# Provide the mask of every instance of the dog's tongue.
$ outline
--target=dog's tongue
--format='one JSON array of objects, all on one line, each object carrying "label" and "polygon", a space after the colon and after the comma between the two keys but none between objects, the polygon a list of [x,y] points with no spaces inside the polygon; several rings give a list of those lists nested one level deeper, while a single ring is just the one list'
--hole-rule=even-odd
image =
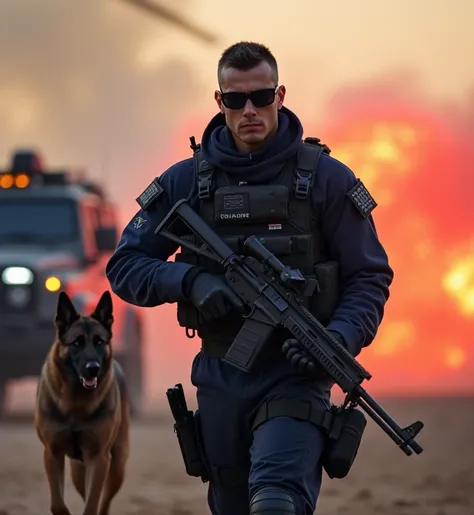
[{"label": "dog's tongue", "polygon": [[83,377],[81,378],[82,380],[83,386],[87,388],[95,388],[97,385],[97,378],[92,379],[88,379]]}]

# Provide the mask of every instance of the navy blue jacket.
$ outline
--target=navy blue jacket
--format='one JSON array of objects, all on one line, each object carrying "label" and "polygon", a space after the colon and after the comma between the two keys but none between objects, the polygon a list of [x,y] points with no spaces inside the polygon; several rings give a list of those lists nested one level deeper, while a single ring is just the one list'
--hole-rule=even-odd
[{"label": "navy blue jacket", "polygon": [[[344,338],[350,352],[355,356],[373,341],[383,317],[385,304],[389,297],[389,287],[393,278],[393,271],[389,265],[387,255],[378,238],[372,217],[366,219],[362,217],[346,194],[356,183],[357,179],[349,168],[330,156],[322,155],[311,193],[312,206],[318,219],[322,220],[322,233],[328,247],[329,258],[338,261],[340,265],[342,296],[328,329],[339,332]],[[159,182],[164,191],[146,211],[140,209],[125,228],[117,247],[106,267],[106,274],[112,289],[120,298],[134,305],[148,307],[184,300],[182,285],[183,277],[192,265],[167,261],[177,250],[177,246],[165,238],[154,234],[155,229],[176,201],[186,197],[194,210],[198,211],[197,183],[192,158],[174,164],[159,177]]]}]

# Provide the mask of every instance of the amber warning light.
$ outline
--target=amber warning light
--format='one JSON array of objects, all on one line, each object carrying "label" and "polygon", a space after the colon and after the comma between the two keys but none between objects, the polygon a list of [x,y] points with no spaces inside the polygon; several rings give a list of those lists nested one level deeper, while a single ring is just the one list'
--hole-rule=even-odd
[{"label": "amber warning light", "polygon": [[45,281],[45,287],[48,291],[53,292],[59,291],[61,287],[61,282],[59,278],[55,276],[49,276]]},{"label": "amber warning light", "polygon": [[28,187],[32,183],[32,178],[44,175],[43,174],[43,165],[42,160],[38,153],[31,151],[18,151],[13,153],[10,168],[0,173],[0,189],[9,189],[14,188],[23,189]]},{"label": "amber warning light", "polygon": [[29,175],[25,173],[14,174],[10,173],[3,173],[0,177],[0,188],[7,189],[15,187],[21,189],[28,187],[31,181],[31,179]]},{"label": "amber warning light", "polygon": [[70,170],[66,171],[58,171],[46,170],[41,156],[35,151],[24,150],[14,152],[9,165],[6,169],[0,171],[0,190],[12,190],[25,189],[31,186],[38,187],[63,186],[74,184],[81,186],[91,192],[94,186],[83,174],[73,173]]}]

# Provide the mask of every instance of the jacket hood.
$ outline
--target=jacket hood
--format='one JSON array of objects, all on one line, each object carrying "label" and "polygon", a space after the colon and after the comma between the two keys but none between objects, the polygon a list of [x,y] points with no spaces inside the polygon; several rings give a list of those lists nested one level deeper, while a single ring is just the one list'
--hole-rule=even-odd
[{"label": "jacket hood", "polygon": [[243,153],[237,150],[231,133],[225,121],[225,116],[220,113],[213,117],[203,133],[201,144],[203,158],[212,166],[222,170],[228,174],[249,183],[265,183],[271,180],[279,174],[288,160],[296,155],[302,143],[303,129],[301,122],[295,114],[287,108],[282,107],[278,114],[278,131],[264,146],[255,152]]}]

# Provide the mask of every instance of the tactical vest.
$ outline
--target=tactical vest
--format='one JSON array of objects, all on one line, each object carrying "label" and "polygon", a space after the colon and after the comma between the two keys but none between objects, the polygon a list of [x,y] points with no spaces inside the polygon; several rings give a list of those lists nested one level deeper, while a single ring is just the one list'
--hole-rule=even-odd
[{"label": "tactical vest", "polygon": [[[295,158],[287,162],[278,176],[267,185],[247,185],[226,174],[221,170],[216,170],[202,158],[200,146],[191,137],[191,147],[194,152],[194,166],[197,176],[198,193],[200,202],[200,215],[237,254],[246,255],[243,243],[248,236],[256,235],[264,245],[286,265],[300,270],[304,275],[317,278],[317,286],[315,294],[307,300],[307,308],[324,324],[328,322],[337,304],[339,295],[338,280],[338,263],[326,261],[325,246],[321,235],[320,224],[312,208],[310,194],[320,158],[323,153],[330,154],[330,149],[316,138],[306,138]],[[193,338],[196,329],[200,338],[231,343],[242,325],[242,317],[231,315],[206,323],[201,323],[198,312],[190,302],[179,302],[178,307],[178,323],[186,329],[188,337]],[[181,252],[176,255],[176,261],[202,266],[212,273],[223,273],[220,265],[181,246]],[[184,237],[195,243],[191,234]]]}]

